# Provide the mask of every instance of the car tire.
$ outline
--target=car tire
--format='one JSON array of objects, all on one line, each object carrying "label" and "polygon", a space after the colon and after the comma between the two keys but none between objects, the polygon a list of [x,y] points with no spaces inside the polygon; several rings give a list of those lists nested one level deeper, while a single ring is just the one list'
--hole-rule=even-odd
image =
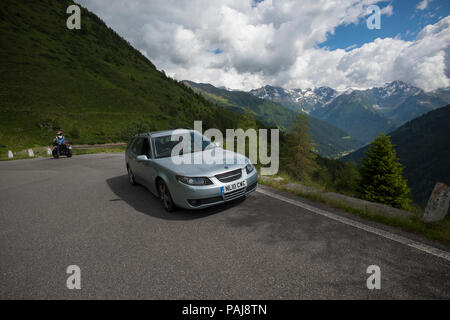
[{"label": "car tire", "polygon": [[173,201],[169,190],[166,184],[163,180],[159,180],[158,185],[158,191],[160,199],[164,208],[167,212],[173,212],[176,208],[176,207]]},{"label": "car tire", "polygon": [[129,166],[127,166],[128,179],[130,184],[134,186],[136,185],[136,182],[135,177]]}]

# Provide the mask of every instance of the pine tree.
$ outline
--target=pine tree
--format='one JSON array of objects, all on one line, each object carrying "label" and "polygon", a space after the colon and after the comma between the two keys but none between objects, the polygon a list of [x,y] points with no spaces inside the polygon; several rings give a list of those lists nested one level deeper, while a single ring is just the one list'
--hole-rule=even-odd
[{"label": "pine tree", "polygon": [[366,200],[387,204],[399,208],[408,209],[411,201],[410,196],[410,190],[407,185],[407,181],[402,177],[403,168],[400,163],[389,137],[389,136],[382,134],[373,141],[362,162],[360,169],[361,178],[359,188],[361,193]]},{"label": "pine tree", "polygon": [[309,130],[309,122],[306,115],[301,113],[297,115],[292,128],[286,139],[284,164],[286,170],[292,177],[301,181],[309,181],[312,175],[318,168],[316,160],[316,154],[312,152],[314,145],[312,142]]}]

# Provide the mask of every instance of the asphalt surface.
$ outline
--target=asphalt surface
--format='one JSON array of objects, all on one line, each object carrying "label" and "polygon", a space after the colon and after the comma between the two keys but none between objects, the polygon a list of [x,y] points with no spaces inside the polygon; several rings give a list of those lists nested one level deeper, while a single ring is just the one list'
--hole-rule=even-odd
[{"label": "asphalt surface", "polygon": [[[327,218],[255,191],[245,199],[201,211],[179,210],[173,213],[166,213],[157,199],[141,186],[128,185],[123,156],[118,154],[97,154],[58,159],[37,159],[0,162],[0,299],[52,299],[109,298],[113,299],[134,298],[157,299],[450,299],[450,262],[446,260],[382,237]],[[81,290],[68,290],[66,267],[77,264],[81,270]],[[381,270],[381,290],[368,290],[366,268],[371,265],[378,265]],[[332,209],[316,204],[320,208]]]}]

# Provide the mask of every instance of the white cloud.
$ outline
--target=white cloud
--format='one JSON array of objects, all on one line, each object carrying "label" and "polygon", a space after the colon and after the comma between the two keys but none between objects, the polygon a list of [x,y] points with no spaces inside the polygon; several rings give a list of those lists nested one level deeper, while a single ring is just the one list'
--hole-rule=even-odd
[{"label": "white cloud", "polygon": [[431,1],[432,0],[424,0],[420,2],[416,7],[416,9],[421,10],[422,10],[422,11],[426,9]]},{"label": "white cloud", "polygon": [[395,14],[391,4],[383,6],[384,0],[343,0],[339,1],[319,0],[266,0],[256,5],[253,0],[224,0],[220,1],[200,0],[110,0],[81,0],[80,3],[99,15],[110,26],[148,56],[157,67],[179,80],[186,79],[199,82],[208,82],[215,85],[247,90],[269,84],[287,87],[311,87],[325,85],[337,88],[354,87],[368,87],[394,80],[402,80],[419,86],[427,90],[449,85],[448,69],[450,38],[450,16],[424,28],[413,42],[394,38],[377,39],[360,47],[333,50],[316,46],[334,33],[336,27],[355,23],[364,23],[367,5],[378,4],[385,16]]},{"label": "white cloud", "polygon": [[392,16],[394,13],[393,6],[390,4],[388,5],[381,10],[381,14],[384,14],[388,16]]},{"label": "white cloud", "polygon": [[450,85],[449,79],[447,75],[450,66],[448,62],[450,55],[450,15],[435,24],[426,26],[418,35],[415,41],[411,43],[403,50],[397,56],[393,69],[400,78],[407,79],[414,84],[422,88],[430,90],[442,87],[446,87]]}]

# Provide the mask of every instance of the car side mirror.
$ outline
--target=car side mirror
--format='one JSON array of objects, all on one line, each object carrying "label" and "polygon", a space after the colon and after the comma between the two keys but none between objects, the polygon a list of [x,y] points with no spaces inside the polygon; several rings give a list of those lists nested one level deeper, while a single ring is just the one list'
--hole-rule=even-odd
[{"label": "car side mirror", "polygon": [[149,160],[147,156],[145,155],[139,155],[135,158],[139,161],[147,161]]}]

